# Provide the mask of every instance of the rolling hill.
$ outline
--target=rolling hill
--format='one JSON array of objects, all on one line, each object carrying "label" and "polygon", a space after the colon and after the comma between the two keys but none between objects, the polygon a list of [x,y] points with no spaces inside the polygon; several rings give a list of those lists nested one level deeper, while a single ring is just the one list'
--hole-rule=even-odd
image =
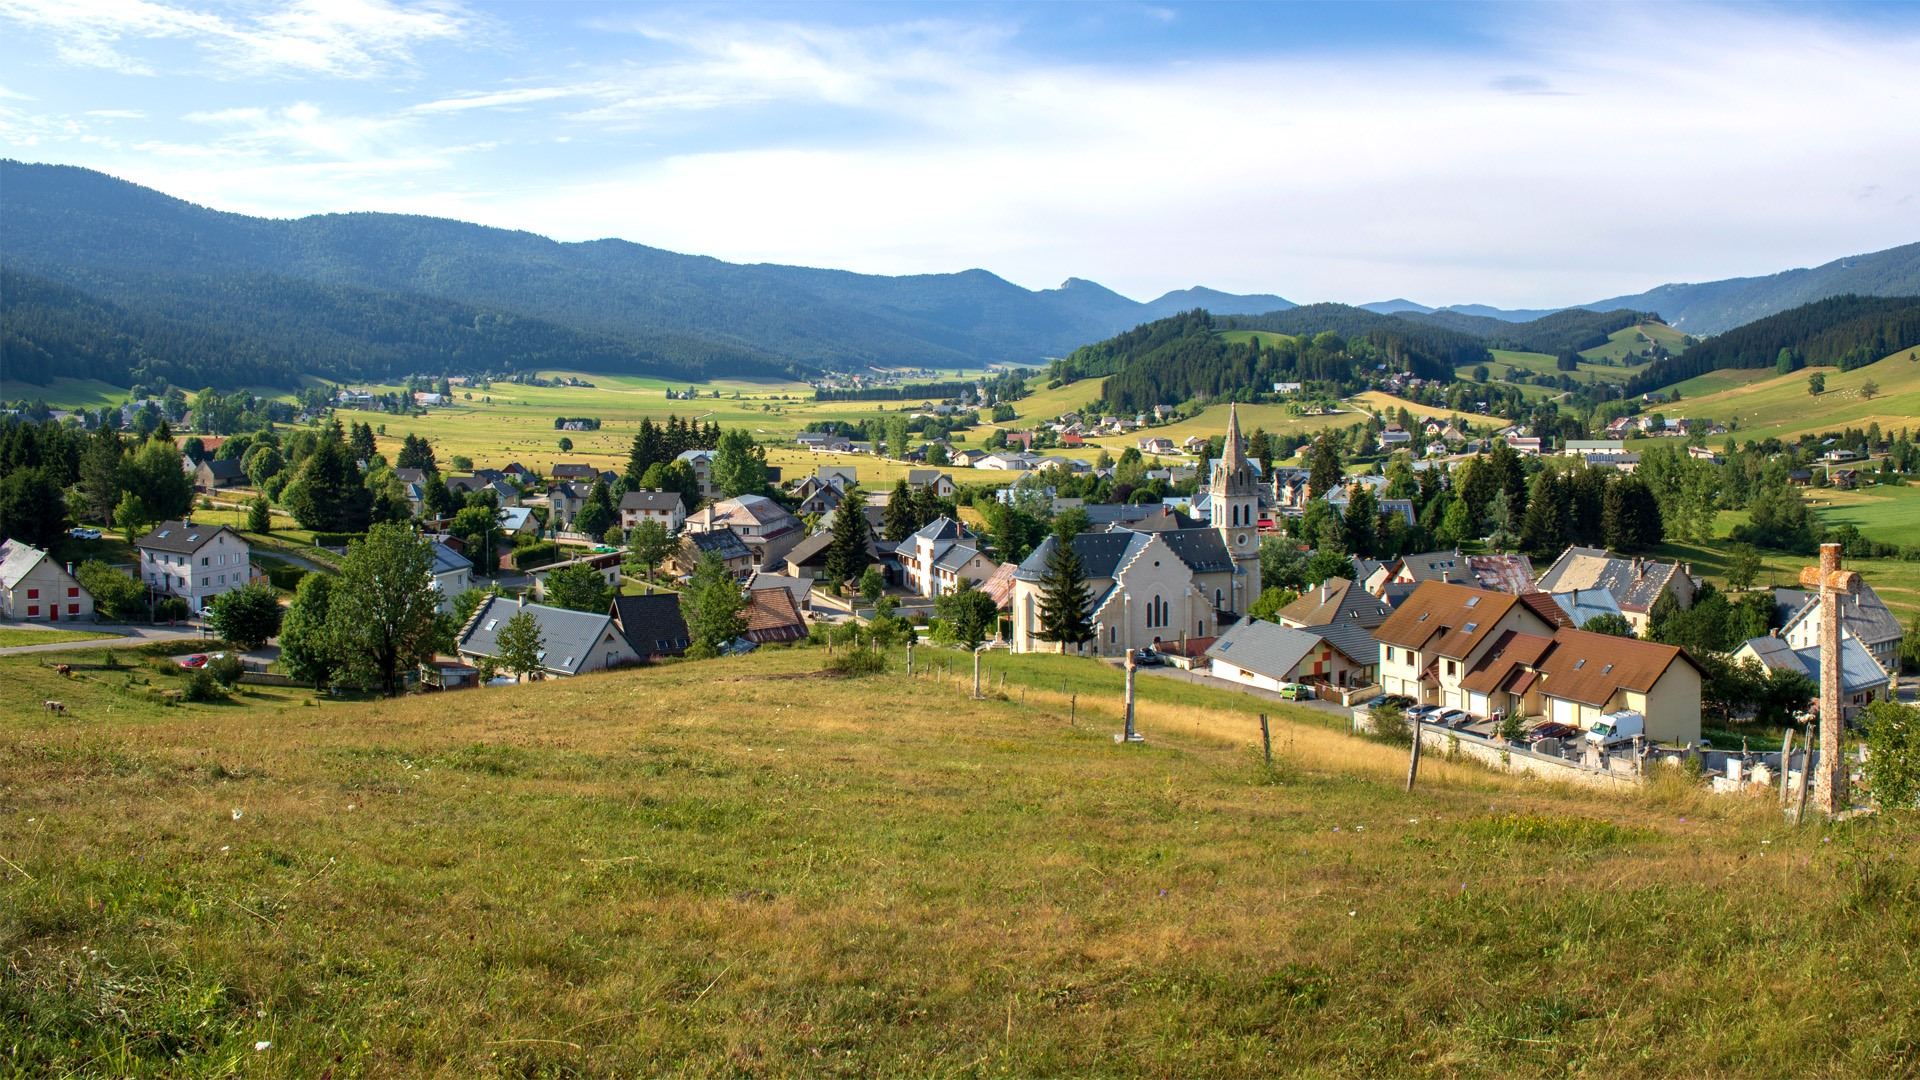
[{"label": "rolling hill", "polygon": [[1796,269],[1761,277],[1739,278],[1696,284],[1666,284],[1640,294],[1615,297],[1583,306],[1594,309],[1629,308],[1660,312],[1670,326],[1695,335],[1715,334],[1803,304],[1837,295],[1896,296],[1920,294],[1920,242],[1878,252],[1841,258],[1811,269]]}]

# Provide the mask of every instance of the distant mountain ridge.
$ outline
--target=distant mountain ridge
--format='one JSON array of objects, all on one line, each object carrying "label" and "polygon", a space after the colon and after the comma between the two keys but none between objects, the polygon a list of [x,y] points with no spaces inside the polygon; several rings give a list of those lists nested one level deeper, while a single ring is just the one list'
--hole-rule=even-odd
[{"label": "distant mountain ridge", "polygon": [[[994,362],[1038,366],[1085,343],[1194,304],[1195,296],[1222,312],[1275,310],[1292,305],[1278,296],[1239,297],[1209,289],[1180,290],[1144,305],[1082,278],[1055,289],[1030,291],[983,270],[893,277],[773,264],[734,264],[613,239],[564,244],[530,233],[420,216],[353,212],[279,221],[211,210],[92,170],[0,160],[0,259],[17,271],[87,291],[132,312],[183,293],[182,280],[232,296],[235,284],[260,275],[398,297],[434,297],[507,318],[531,318],[591,336],[632,342],[625,370],[656,370],[649,354],[670,352],[669,378],[699,369],[702,342],[730,374],[755,366],[797,373],[820,368],[977,366]],[[274,310],[237,312],[241,321],[286,336]]]}]

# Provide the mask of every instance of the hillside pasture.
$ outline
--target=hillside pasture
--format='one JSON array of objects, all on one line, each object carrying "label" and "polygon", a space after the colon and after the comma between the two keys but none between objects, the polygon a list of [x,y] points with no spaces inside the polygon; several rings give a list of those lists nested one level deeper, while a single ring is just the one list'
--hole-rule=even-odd
[{"label": "hillside pasture", "polygon": [[1640,350],[1649,348],[1656,343],[1663,345],[1671,354],[1678,355],[1686,350],[1685,335],[1662,323],[1648,322],[1613,332],[1607,343],[1584,351],[1580,355],[1589,360],[1609,359],[1618,362],[1626,361],[1635,366],[1643,366],[1651,360],[1640,356]]},{"label": "hillside pasture", "polygon": [[[1781,377],[1770,368],[1758,369],[1760,376],[1716,392],[1697,395],[1684,393],[1681,402],[1665,407],[1669,416],[1705,417],[1739,424],[1735,436],[1741,440],[1775,437],[1786,439],[1849,427],[1864,428],[1877,422],[1883,430],[1915,427],[1920,413],[1920,361],[1908,360],[1909,350],[1902,350],[1876,362],[1844,373],[1833,367],[1809,367]],[[1825,376],[1825,391],[1816,397],[1808,393],[1808,378],[1816,372]],[[1869,401],[1861,391],[1869,379],[1878,385],[1878,393]],[[1713,373],[1702,378],[1737,377],[1733,371]]]},{"label": "hillside pasture", "polygon": [[[968,700],[965,655],[923,648],[915,678],[899,671],[853,681],[819,678],[821,651],[765,649],[752,656],[385,702],[306,705],[291,695],[172,709],[78,686],[11,658],[0,681],[0,949],[0,1030],[15,1074],[423,1077],[621,1075],[1548,1075],[1902,1075],[1919,1022],[1909,947],[1920,930],[1912,830],[1885,818],[1793,830],[1770,798],[1710,798],[1675,773],[1643,792],[1610,793],[1543,784],[1430,755],[1415,794],[1401,792],[1405,750],[1355,737],[1325,715],[1143,675],[1142,744],[1119,745],[1115,672],[1089,661],[1040,656],[1011,662],[1008,694]],[[46,718],[37,701],[60,692],[80,704],[72,718]],[[1257,709],[1271,715],[1273,766],[1260,760]]]}]

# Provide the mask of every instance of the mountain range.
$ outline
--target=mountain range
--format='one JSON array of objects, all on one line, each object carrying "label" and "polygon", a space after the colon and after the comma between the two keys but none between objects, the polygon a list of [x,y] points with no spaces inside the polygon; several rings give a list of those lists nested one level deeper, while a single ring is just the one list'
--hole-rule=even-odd
[{"label": "mountain range", "polygon": [[[482,364],[559,366],[575,354],[603,370],[681,377],[810,373],[822,369],[1034,365],[1143,323],[1197,307],[1219,315],[1275,314],[1299,306],[1276,295],[1236,295],[1202,287],[1178,290],[1143,304],[1081,277],[1045,290],[1027,290],[984,270],[894,277],[773,264],[737,264],[610,239],[565,244],[534,234],[423,216],[357,212],[273,220],[213,210],[86,168],[0,160],[0,258],[19,294],[47,306],[29,318],[4,296],[8,324],[69,328],[81,338],[103,342],[136,326],[194,327],[218,337],[232,363],[253,354],[282,381],[294,371],[353,378]],[[1920,293],[1920,243],[1767,277],[1678,285],[1580,307],[1657,312],[1690,334],[1712,333],[1835,292]],[[1468,304],[1436,309],[1401,299],[1364,306],[1490,339],[1508,336],[1501,324],[1534,321],[1557,310],[1513,311]],[[41,343],[41,367],[77,351],[72,342]]]}]

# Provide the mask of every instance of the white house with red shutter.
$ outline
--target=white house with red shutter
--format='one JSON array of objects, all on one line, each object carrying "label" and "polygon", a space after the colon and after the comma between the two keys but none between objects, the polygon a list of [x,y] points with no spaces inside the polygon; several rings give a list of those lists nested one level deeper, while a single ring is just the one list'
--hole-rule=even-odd
[{"label": "white house with red shutter", "polygon": [[91,618],[94,612],[93,597],[70,573],[44,551],[16,540],[0,541],[0,613],[8,619],[58,621]]},{"label": "white house with red shutter", "polygon": [[138,557],[136,578],[153,587],[157,595],[180,597],[192,612],[200,614],[208,600],[249,583],[253,576],[247,541],[229,527],[195,525],[189,520],[162,522],[135,543]]}]

